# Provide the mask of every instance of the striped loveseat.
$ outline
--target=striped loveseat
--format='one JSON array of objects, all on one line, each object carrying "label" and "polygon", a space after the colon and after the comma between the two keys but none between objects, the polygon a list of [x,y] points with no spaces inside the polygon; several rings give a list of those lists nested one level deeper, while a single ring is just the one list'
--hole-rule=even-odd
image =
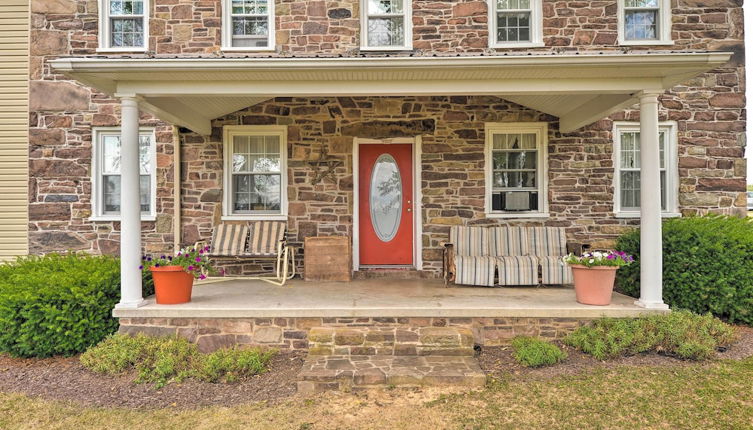
[{"label": "striped loveseat", "polygon": [[447,283],[453,282],[459,284],[485,286],[503,285],[508,286],[536,285],[541,284],[551,285],[572,283],[572,276],[570,268],[562,262],[562,257],[570,252],[581,253],[585,246],[581,244],[567,244],[565,230],[557,227],[519,227],[497,226],[490,227],[470,226],[451,227],[449,243],[445,244],[444,253],[444,276]]}]

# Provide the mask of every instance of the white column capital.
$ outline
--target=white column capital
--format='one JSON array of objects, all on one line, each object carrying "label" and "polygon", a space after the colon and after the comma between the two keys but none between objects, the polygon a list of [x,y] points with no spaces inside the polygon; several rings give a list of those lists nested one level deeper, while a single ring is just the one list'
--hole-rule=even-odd
[{"label": "white column capital", "polygon": [[130,105],[137,105],[144,100],[142,97],[134,93],[115,93],[114,96],[120,100],[121,104]]},{"label": "white column capital", "polygon": [[663,91],[653,90],[645,90],[636,94],[641,104],[654,102],[658,104],[658,97],[663,94]]}]

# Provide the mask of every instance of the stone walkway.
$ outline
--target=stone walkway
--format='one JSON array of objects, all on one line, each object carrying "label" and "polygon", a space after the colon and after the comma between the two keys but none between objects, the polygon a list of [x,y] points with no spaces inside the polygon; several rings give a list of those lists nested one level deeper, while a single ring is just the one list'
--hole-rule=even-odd
[{"label": "stone walkway", "polygon": [[380,356],[349,355],[345,356],[310,356],[304,364],[299,376],[298,392],[309,393],[330,390],[339,390],[346,391],[356,388],[366,388],[379,385],[404,386],[444,386],[448,385],[474,387],[482,387],[485,383],[486,377],[475,357],[459,356]]}]

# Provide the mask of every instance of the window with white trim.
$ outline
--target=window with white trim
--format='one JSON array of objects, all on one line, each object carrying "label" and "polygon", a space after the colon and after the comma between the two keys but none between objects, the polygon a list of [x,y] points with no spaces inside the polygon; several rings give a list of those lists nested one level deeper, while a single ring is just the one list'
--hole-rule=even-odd
[{"label": "window with white trim", "polygon": [[620,44],[629,45],[643,45],[672,44],[671,37],[671,6],[669,0],[618,0],[618,38]]},{"label": "window with white trim", "polygon": [[283,126],[226,126],[224,130],[225,164],[225,191],[223,210],[223,215],[229,218],[238,217],[277,218],[287,214],[287,198],[286,194],[287,180],[286,169],[287,147],[287,128]]},{"label": "window with white trim", "polygon": [[[93,128],[93,147],[92,190],[92,220],[118,220],[120,216],[121,202],[121,141],[120,128]],[[141,128],[139,134],[140,196],[140,203],[142,219],[152,219],[155,215],[156,191],[156,149],[154,129],[148,128]]]},{"label": "window with white trim", "polygon": [[543,46],[542,11],[541,0],[490,0],[489,8],[490,36],[490,47],[518,47]]},{"label": "window with white trim", "polygon": [[[614,154],[615,164],[614,189],[614,211],[618,216],[635,217],[640,216],[640,195],[641,191],[640,176],[640,123],[634,123],[620,122],[615,124],[614,136],[615,144]],[[677,214],[678,182],[678,169],[676,147],[676,124],[672,122],[663,122],[659,126],[661,209],[665,215]]]},{"label": "window with white trim", "polygon": [[412,43],[411,2],[407,0],[361,0],[362,18],[361,26],[362,32],[361,49],[387,50],[411,49]]},{"label": "window with white trim", "polygon": [[147,49],[148,33],[149,0],[100,0],[99,50],[126,51],[140,51]]},{"label": "window with white trim", "polygon": [[275,25],[273,0],[224,0],[223,49],[228,50],[267,50],[274,49],[274,35]]},{"label": "window with white trim", "polygon": [[530,123],[487,123],[485,127],[486,135],[486,212],[488,217],[519,217],[546,216],[548,209],[546,164],[547,150],[547,122],[532,122]]}]

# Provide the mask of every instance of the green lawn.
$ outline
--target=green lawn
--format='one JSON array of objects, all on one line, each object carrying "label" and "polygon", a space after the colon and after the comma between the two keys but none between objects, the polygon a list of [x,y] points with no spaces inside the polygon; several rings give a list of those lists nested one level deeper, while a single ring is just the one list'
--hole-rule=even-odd
[{"label": "green lawn", "polygon": [[746,429],[753,427],[753,357],[742,361],[725,361],[711,364],[664,367],[632,367],[600,368],[580,375],[535,381],[492,381],[487,388],[478,392],[443,395],[435,391],[414,392],[396,389],[364,394],[337,393],[306,399],[294,399],[278,405],[252,404],[228,408],[213,407],[194,410],[167,409],[148,411],[117,409],[91,409],[69,404],[32,399],[21,395],[0,394],[0,429],[108,429],[112,428],[157,429],[228,429],[243,428],[266,429],[346,429],[356,428],[427,429],[545,428],[549,429],[610,428],[665,428]]}]

